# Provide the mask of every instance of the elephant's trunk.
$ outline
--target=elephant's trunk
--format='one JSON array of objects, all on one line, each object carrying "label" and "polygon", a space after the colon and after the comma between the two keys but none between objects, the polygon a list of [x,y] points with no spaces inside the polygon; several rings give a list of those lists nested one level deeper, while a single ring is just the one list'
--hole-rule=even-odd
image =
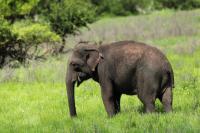
[{"label": "elephant's trunk", "polygon": [[74,90],[75,82],[76,82],[73,78],[73,72],[70,70],[68,70],[67,79],[66,80],[67,94],[68,98],[68,102],[70,114],[71,117],[78,115],[76,113],[75,101],[74,94]]},{"label": "elephant's trunk", "polygon": [[74,82],[70,81],[72,82],[68,81],[67,82],[67,90],[68,102],[70,114],[70,116],[74,117],[72,116],[76,116],[76,109],[75,105],[74,90]]}]

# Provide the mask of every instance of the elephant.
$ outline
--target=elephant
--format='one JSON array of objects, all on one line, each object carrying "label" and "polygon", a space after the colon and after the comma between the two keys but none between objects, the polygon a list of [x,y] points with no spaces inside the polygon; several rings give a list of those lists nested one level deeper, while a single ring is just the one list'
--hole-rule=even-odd
[{"label": "elephant", "polygon": [[174,87],[174,76],[173,72],[172,67],[165,55],[157,48],[147,44],[139,42],[133,41],[121,41],[103,45],[81,44],[77,44],[74,48],[71,56],[68,62],[68,67],[66,77],[66,86],[68,99],[69,111],[71,117],[77,116],[75,104],[74,91],[75,83],[78,86],[84,81],[91,78],[100,84],[101,91],[101,95],[105,109],[109,117],[111,117],[120,112],[120,99],[122,94],[131,95],[136,95],[143,104],[144,106],[144,112],[148,113],[155,112],[155,100],[158,98],[161,102],[164,108],[164,112],[168,112],[172,111],[172,101],[173,95],[172,91]]}]

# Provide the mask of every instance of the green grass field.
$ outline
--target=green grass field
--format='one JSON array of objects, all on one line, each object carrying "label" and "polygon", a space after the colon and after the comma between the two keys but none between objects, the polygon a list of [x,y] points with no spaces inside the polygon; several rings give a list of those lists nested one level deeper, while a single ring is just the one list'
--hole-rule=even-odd
[{"label": "green grass field", "polygon": [[48,59],[46,62],[38,62],[32,61],[28,67],[22,67],[15,69],[6,67],[0,71],[0,133],[13,132],[17,132],[21,133],[26,132],[45,132],[49,133],[62,132],[73,132],[78,133],[95,132],[106,133],[159,132],[174,132],[187,133],[200,132],[200,29],[200,10],[174,12],[174,11],[165,10],[146,15],[112,18],[104,18],[89,26],[90,30],[83,28],[80,35],[67,38],[67,43],[72,46],[80,40],[84,40],[109,42],[121,40],[138,40],[155,46],[159,48],[166,54],[172,65],[175,75],[175,83],[173,105],[173,112],[168,114],[164,113],[161,104],[157,99],[156,106],[157,112],[152,114],[144,114],[142,103],[138,100],[137,96],[132,96],[122,95],[121,112],[113,118],[108,118],[101,99],[100,89],[98,84],[91,80],[85,82],[79,87],[75,89],[75,95],[78,117],[72,120],[69,116],[68,106],[65,85],[65,77],[68,55]]}]

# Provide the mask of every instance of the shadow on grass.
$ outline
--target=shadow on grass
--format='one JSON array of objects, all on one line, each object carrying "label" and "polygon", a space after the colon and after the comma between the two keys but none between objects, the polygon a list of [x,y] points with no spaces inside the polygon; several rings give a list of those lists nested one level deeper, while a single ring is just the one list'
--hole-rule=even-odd
[{"label": "shadow on grass", "polygon": [[[129,107],[124,109],[123,112],[136,112],[140,114],[149,114],[145,112],[145,109],[142,103],[141,105],[137,106],[129,106]],[[161,104],[157,104],[156,102],[155,108],[155,112],[153,113],[165,114],[166,112],[165,113],[163,106]]]}]

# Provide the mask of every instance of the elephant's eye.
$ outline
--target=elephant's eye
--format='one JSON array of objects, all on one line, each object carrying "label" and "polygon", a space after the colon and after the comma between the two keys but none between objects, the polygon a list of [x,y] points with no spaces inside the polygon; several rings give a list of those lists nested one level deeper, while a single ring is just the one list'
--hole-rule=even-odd
[{"label": "elephant's eye", "polygon": [[81,71],[80,66],[81,65],[73,62],[71,64],[73,67],[75,71]]},{"label": "elephant's eye", "polygon": [[77,67],[73,69],[77,72],[81,72],[81,69],[78,67]]},{"label": "elephant's eye", "polygon": [[75,68],[79,67],[79,64],[73,63],[72,62],[72,66]]}]

